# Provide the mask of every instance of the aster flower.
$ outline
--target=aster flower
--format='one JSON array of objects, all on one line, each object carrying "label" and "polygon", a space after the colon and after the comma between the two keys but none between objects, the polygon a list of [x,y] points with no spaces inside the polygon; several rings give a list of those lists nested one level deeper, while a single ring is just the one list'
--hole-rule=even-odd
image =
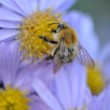
[{"label": "aster flower", "polygon": [[[22,74],[17,74],[18,66],[20,61],[19,60],[20,55],[18,51],[17,53],[18,50],[16,45],[10,46],[9,48],[9,45],[5,45],[3,42],[1,45],[0,43],[0,68],[1,84],[2,86],[0,88],[0,108],[1,110],[8,109],[13,109],[18,110],[22,108],[23,109],[29,110],[30,108],[28,104],[30,101],[30,99],[25,96],[29,94],[28,93],[26,94],[25,92],[28,92],[30,93],[30,86],[28,85],[29,79],[28,75],[24,74],[23,75],[20,79],[20,75]],[[22,89],[22,93],[21,91]],[[24,93],[24,89],[25,91]],[[20,102],[22,103],[19,103]]]},{"label": "aster flower", "polygon": [[[69,8],[73,2],[76,2],[74,0],[70,0],[69,2],[66,0],[57,1],[56,5],[54,4],[54,0],[50,1],[48,4],[46,0],[45,1],[39,0],[41,1],[33,0],[28,2],[23,0],[24,1],[16,1],[18,0],[11,1],[5,0],[1,0],[0,3],[2,3],[2,7],[0,8],[0,12],[5,14],[3,15],[5,16],[0,16],[0,27],[2,28],[0,33],[1,37],[0,41],[8,41],[8,42],[12,41],[18,36],[17,38],[20,42],[20,49],[24,51],[24,55],[23,57],[27,58],[32,57],[36,58],[36,54],[38,58],[43,58],[41,57],[45,54],[50,54],[51,47],[46,43],[45,43],[37,37],[40,35],[44,35],[51,39],[51,30],[48,26],[49,23],[56,22],[61,22],[62,20],[60,15],[59,12],[63,12]],[[34,77],[36,77],[32,84],[33,84],[34,88],[36,91],[40,96],[45,103],[52,109],[54,110],[58,109],[58,110],[79,108],[80,109],[84,107],[84,102],[86,86],[85,81],[86,83],[86,75],[85,71],[81,66],[81,72],[80,73],[77,69],[76,71],[77,66],[78,65],[73,63],[67,66],[60,71],[59,72],[59,76],[56,76],[55,80],[54,82],[56,87],[55,90],[48,90],[48,86],[47,84],[50,84],[50,78],[49,76],[49,80],[44,77],[44,79],[40,79],[36,73]],[[91,17],[87,17],[81,13],[75,11],[65,15],[63,18],[70,26],[70,23],[73,27],[75,27],[78,32],[79,38],[81,41],[83,45],[87,47],[87,52],[89,49],[90,43],[91,41],[95,43],[96,46],[97,44],[96,36],[93,29],[92,25]],[[45,62],[40,62],[35,71],[36,66],[33,66],[34,69],[30,69],[29,68],[29,72],[33,70],[37,73],[41,73],[40,77],[43,77],[42,73],[52,73],[51,68],[51,64],[53,63]],[[66,89],[67,90],[63,96],[59,96],[62,94],[60,92],[62,85],[57,86],[60,81],[59,82],[59,77],[61,77],[64,82],[61,83],[63,83],[67,82]],[[84,74],[81,78],[81,80],[83,80],[81,84],[79,84],[80,79],[80,75]],[[42,94],[42,89],[46,91],[48,93],[46,94]],[[67,103],[65,97],[65,102],[63,102],[63,98],[67,95]],[[92,56],[94,52],[94,48],[92,53],[90,50],[90,54],[92,54]],[[44,64],[43,68],[39,68],[39,67]],[[75,80],[72,85],[72,78]],[[70,78],[71,80],[70,81],[66,78]],[[70,72],[73,76],[71,78]],[[85,36],[86,40],[82,37]],[[52,7],[54,8],[52,9],[48,9]],[[76,69],[74,70],[70,69],[72,68]],[[45,80],[43,80],[46,79],[46,85],[45,84]],[[38,83],[38,86],[34,85]],[[55,91],[59,91],[56,93],[55,95]],[[92,27],[92,28],[88,28],[89,26]],[[82,17],[84,19],[79,19]],[[71,20],[73,22],[68,22]],[[69,96],[72,94],[72,97]],[[67,74],[69,71],[69,75]],[[54,88],[54,84],[52,85]],[[74,94],[71,92],[75,92]],[[82,95],[79,97],[77,96]],[[22,77],[22,75],[19,76]],[[56,27],[51,27],[54,28]],[[81,94],[80,92],[81,89]],[[68,93],[70,92],[71,94]],[[47,99],[49,98],[50,100]],[[67,105],[65,104],[68,103]]]},{"label": "aster flower", "polygon": [[[18,37],[17,38],[20,42],[20,50],[23,50],[23,55],[22,57],[26,59],[32,58],[36,58],[40,59],[41,58],[46,54],[46,55],[50,55],[51,49],[54,47],[52,46],[40,39],[39,40],[39,36],[43,35],[50,39],[52,39],[51,28],[54,29],[55,27],[56,26],[49,27],[48,24],[50,23],[57,22],[61,22],[62,20],[62,19],[60,15],[62,14],[64,19],[63,20],[65,21],[70,25],[72,24],[73,28],[75,28],[77,31],[81,42],[84,41],[85,41],[83,45],[86,46],[88,45],[85,40],[83,40],[83,33],[85,37],[89,38],[88,36],[93,34],[93,36],[95,36],[91,20],[87,21],[86,20],[87,17],[83,16],[83,14],[78,12],[71,12],[64,15],[61,13],[64,13],[69,7],[75,3],[75,0],[70,0],[69,2],[66,0],[62,0],[55,3],[57,4],[54,4],[54,0],[48,3],[46,0],[42,1],[32,0],[31,2],[23,1],[22,2],[20,1],[15,0],[13,1],[1,0],[0,2],[2,5],[1,9],[0,7],[1,13],[4,13],[4,16],[1,16],[0,21],[1,33],[1,37],[0,41],[6,40],[5,41]],[[71,22],[73,23],[68,22],[71,19],[75,19]],[[82,20],[78,19],[82,16]],[[81,22],[84,22],[84,28],[83,25],[82,26],[83,23]],[[5,32],[6,30],[6,34],[2,34]],[[88,27],[90,26],[91,28],[89,29]],[[9,15],[8,17],[5,15]],[[88,19],[90,19],[89,16]],[[94,44],[96,44],[95,41]],[[89,34],[86,33],[91,33]],[[25,9],[24,7],[25,5]]]},{"label": "aster flower", "polygon": [[[66,66],[65,69],[61,69],[61,72],[57,73],[52,83],[50,83],[50,87],[49,87],[42,81],[36,77],[33,77],[32,80],[32,84],[36,92],[41,98],[50,108],[48,110],[66,110],[72,110],[76,109],[81,110],[79,109],[84,109],[85,106],[86,108],[87,100],[88,96],[86,95],[88,94],[87,89],[88,89],[86,85],[86,72],[83,67],[79,65],[75,62],[73,63],[75,64],[69,64],[68,66],[72,68],[70,71]],[[72,75],[72,71],[74,72]]]},{"label": "aster flower", "polygon": [[[7,44],[3,43],[0,44],[0,80],[1,78],[0,83],[0,110],[8,109],[21,110],[19,109],[28,110],[35,110],[33,104],[39,99],[38,96],[33,94],[33,92],[34,92],[32,88],[31,83],[30,77],[32,74],[41,79],[46,83],[49,83],[51,75],[51,74],[48,73],[47,75],[45,72],[44,76],[42,73],[42,69],[45,65],[45,68],[51,68],[49,67],[52,66],[44,62],[40,62],[41,67],[38,64],[34,65],[33,64],[29,64],[26,66],[21,66],[22,61],[20,58],[21,54],[19,51],[18,44],[15,42],[11,42],[11,44]],[[38,67],[37,71],[36,73],[36,67],[37,69]],[[35,97],[37,100],[34,100]],[[44,70],[46,71],[46,69]],[[47,64],[47,67],[46,66]]]},{"label": "aster flower", "polygon": [[70,0],[69,2],[66,0],[56,1],[54,0],[47,2],[47,0],[32,0],[28,2],[27,1],[27,0],[20,1],[16,0],[12,1],[5,0],[1,0],[0,2],[2,5],[2,7],[0,7],[0,13],[4,15],[0,15],[0,27],[2,28],[0,31],[0,41],[11,41],[17,37],[19,37],[16,39],[19,39],[20,43],[20,49],[25,51],[23,57],[28,58],[32,57],[35,58],[43,58],[41,57],[45,54],[49,54],[52,47],[51,47],[46,43],[42,41],[42,40],[38,38],[40,35],[44,35],[52,39],[51,36],[51,31],[49,26],[47,25],[50,23],[57,22],[61,22],[61,18],[59,13],[58,12],[62,13],[66,11],[68,9],[74,4],[76,0]]}]

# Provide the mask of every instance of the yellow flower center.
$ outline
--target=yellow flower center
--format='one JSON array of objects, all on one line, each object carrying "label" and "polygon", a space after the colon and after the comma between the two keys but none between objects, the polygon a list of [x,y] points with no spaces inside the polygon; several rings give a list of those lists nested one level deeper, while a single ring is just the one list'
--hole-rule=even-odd
[{"label": "yellow flower center", "polygon": [[106,84],[105,80],[99,68],[95,68],[97,69],[88,69],[87,83],[91,91],[94,95],[98,95],[104,88]]},{"label": "yellow flower center", "polygon": [[48,39],[53,40],[52,34],[51,30],[57,28],[57,25],[48,25],[51,23],[60,23],[61,21],[61,15],[57,13],[53,12],[49,9],[43,12],[39,11],[39,10],[31,15],[27,17],[27,18],[22,21],[22,25],[20,25],[21,32],[20,33],[18,37],[18,39],[20,42],[20,50],[23,50],[24,51],[23,58],[32,58],[37,59],[35,58],[39,59],[43,57],[45,55],[50,55],[50,52],[53,47],[53,45],[50,45],[52,44],[46,42],[39,38],[39,36],[46,36]]},{"label": "yellow flower center", "polygon": [[30,110],[30,108],[28,104],[30,101],[29,99],[25,97],[23,93],[21,93],[18,89],[14,89],[9,86],[4,90],[1,90],[0,88],[0,110]]}]

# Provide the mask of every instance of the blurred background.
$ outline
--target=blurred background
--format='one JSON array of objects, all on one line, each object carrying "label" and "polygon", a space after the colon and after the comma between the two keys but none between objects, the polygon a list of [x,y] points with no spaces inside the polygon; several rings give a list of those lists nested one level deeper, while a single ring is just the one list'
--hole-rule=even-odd
[{"label": "blurred background", "polygon": [[93,19],[95,27],[95,30],[97,34],[100,38],[102,47],[105,43],[110,42],[110,0],[78,0],[74,6],[71,8],[74,9],[81,11],[85,13],[87,13],[91,15]]}]

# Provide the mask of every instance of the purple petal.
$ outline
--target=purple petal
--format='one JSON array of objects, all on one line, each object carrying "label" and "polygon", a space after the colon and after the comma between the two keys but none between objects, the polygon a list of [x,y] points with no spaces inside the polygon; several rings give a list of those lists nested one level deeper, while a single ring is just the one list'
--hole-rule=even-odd
[{"label": "purple petal", "polygon": [[[8,8],[13,11],[22,15],[24,15],[23,11],[19,9],[21,8],[17,7],[15,3],[11,0],[0,0],[0,3],[2,3],[2,5],[6,6]],[[7,8],[7,10],[8,10],[8,9]]]},{"label": "purple petal", "polygon": [[103,109],[103,101],[102,103],[99,99],[98,101],[96,98],[92,100],[88,106],[88,110],[110,110],[108,109]]},{"label": "purple petal", "polygon": [[13,42],[15,43],[11,43],[10,50],[10,54],[9,52],[10,56],[9,62],[10,60],[9,64],[10,62],[9,66],[10,64],[11,73],[11,77],[12,75],[11,79],[13,82],[16,77],[16,73],[17,74],[20,61],[20,55],[19,46],[17,42]]},{"label": "purple petal", "polygon": [[[41,11],[42,10],[46,10],[48,6],[49,7],[50,6],[46,4],[48,4],[47,0],[40,0],[38,1],[38,5]],[[51,3],[53,1],[50,1],[50,5]]]},{"label": "purple petal", "polygon": [[[70,1],[65,0],[62,0],[58,1],[54,1],[57,2],[56,5],[55,9],[58,11],[63,12],[67,10],[73,6],[75,4],[76,0],[68,0]],[[54,2],[52,3],[54,4]],[[54,6],[55,5],[53,5],[53,6]]]},{"label": "purple petal", "polygon": [[3,43],[1,43],[0,48],[0,54],[1,52],[0,56],[0,60],[1,64],[0,68],[3,82],[7,87],[7,83],[8,84],[12,85],[13,83],[13,81],[16,75],[18,68],[19,61],[19,57],[18,44],[14,42],[12,42],[11,45],[7,45]]},{"label": "purple petal", "polygon": [[30,97],[29,98],[33,101],[30,103],[31,109],[32,110],[51,110],[42,100],[39,96],[35,95],[34,95]]},{"label": "purple petal", "polygon": [[82,107],[84,99],[84,96],[86,88],[86,72],[84,67],[80,65],[75,61],[73,63],[69,64],[66,66],[65,65],[66,71],[68,74],[68,79],[70,83],[70,89],[71,87],[70,91],[71,93],[69,94],[72,94],[71,97],[73,105],[73,107],[80,108]]},{"label": "purple petal", "polygon": [[110,82],[110,61],[107,62],[106,60],[105,64],[102,64],[102,69],[103,67],[102,74],[103,74],[105,79],[107,83]]},{"label": "purple petal", "polygon": [[53,64],[49,62],[45,61],[43,61],[39,63],[36,67],[36,71],[35,71],[33,76],[39,77],[39,78],[47,84],[49,84],[53,78],[54,74],[53,76]]},{"label": "purple petal", "polygon": [[[110,59],[110,42],[106,44],[104,48],[103,48],[101,53],[99,57],[98,58],[101,64],[104,64],[109,57]],[[109,61],[110,61],[110,60],[109,59]]]},{"label": "purple petal", "polygon": [[6,40],[6,41],[12,39],[16,37],[19,31],[17,30],[5,29],[1,29],[0,32],[0,42]]},{"label": "purple petal", "polygon": [[32,79],[32,83],[34,90],[35,88],[36,93],[40,94],[39,95],[46,104],[53,110],[63,110],[58,102],[54,96],[51,92],[41,80],[35,77]]},{"label": "purple petal", "polygon": [[89,110],[109,110],[110,108],[110,103],[109,105],[110,99],[110,84],[108,85],[107,85],[103,92],[97,96],[94,96],[92,100],[91,101],[88,106]]},{"label": "purple petal", "polygon": [[11,11],[4,8],[0,8],[0,20],[4,20],[11,21],[21,22],[23,18],[21,18],[23,17]]},{"label": "purple petal", "polygon": [[13,86],[16,88],[18,88],[22,91],[27,91],[29,93],[33,91],[31,84],[31,82],[30,75],[26,73],[22,73],[22,77],[19,76],[19,72],[18,74],[17,72],[18,76],[17,74],[16,77],[13,81]]},{"label": "purple petal", "polygon": [[0,21],[0,27],[3,28],[13,29],[17,29],[18,28],[17,23],[6,21]]},{"label": "purple petal", "polygon": [[68,1],[66,0],[62,0],[58,1],[52,0],[48,2],[45,0],[42,1],[40,0],[39,1],[40,10],[45,10],[49,8],[53,8],[53,10],[60,11],[61,12],[65,11],[71,7],[76,1],[77,0],[72,0]]},{"label": "purple petal", "polygon": [[11,78],[10,73],[11,71],[10,70],[7,66],[7,60],[9,56],[9,51],[7,49],[7,45],[3,43],[1,43],[0,46],[0,54],[1,52],[0,57],[0,63],[1,61],[0,66],[1,76],[3,83],[7,85],[9,83],[10,84],[11,83],[10,76]]},{"label": "purple petal", "polygon": [[[31,78],[30,80],[31,76],[36,69],[34,65],[32,64],[28,65],[30,66],[26,66],[22,68],[19,67],[19,73],[17,73],[17,75],[14,80],[13,83],[14,81],[13,86],[17,88],[18,88],[23,91],[28,91],[29,92],[33,91],[32,87],[30,81],[31,83]],[[21,62],[20,63],[21,65]],[[19,64],[19,66],[20,66],[20,65]]]},{"label": "purple petal", "polygon": [[84,98],[84,102],[83,103],[87,105],[90,103],[93,97],[90,89],[89,88],[88,86],[85,91]]},{"label": "purple petal", "polygon": [[15,84],[14,82],[15,86],[16,87],[22,88],[25,89],[23,88],[30,90],[31,92],[31,86],[29,82],[30,82],[30,77],[37,77],[44,81],[46,83],[44,84],[49,84],[53,77],[52,69],[52,65],[44,61],[39,62],[41,63],[35,64],[31,63],[21,68],[20,69],[19,74],[18,74],[16,79],[15,80]]},{"label": "purple petal", "polygon": [[105,90],[104,101],[104,106],[103,104],[104,110],[109,110],[110,108],[110,102],[109,104],[110,100],[110,83]]},{"label": "purple petal", "polygon": [[31,6],[30,8],[31,1],[23,0],[13,0],[14,3],[27,15],[31,14],[32,13]]},{"label": "purple petal", "polygon": [[[78,91],[77,107],[81,109],[83,107],[84,99],[86,94],[85,93],[86,92],[87,85],[86,85],[86,72],[84,70],[79,71],[80,72],[79,79],[80,82],[79,82],[79,91]],[[82,71],[82,72],[81,72]]]},{"label": "purple petal", "polygon": [[37,12],[38,5],[38,1],[36,0],[32,0],[30,4],[32,12],[33,14],[36,10]]},{"label": "purple petal", "polygon": [[54,89],[55,94],[63,106],[65,110],[69,108],[70,107],[72,107],[71,94],[72,96],[71,91],[71,89],[69,85],[70,85],[68,77],[68,73],[66,73],[66,71],[62,68],[59,72],[58,74],[57,72],[54,82],[54,86],[53,84],[55,91]]}]

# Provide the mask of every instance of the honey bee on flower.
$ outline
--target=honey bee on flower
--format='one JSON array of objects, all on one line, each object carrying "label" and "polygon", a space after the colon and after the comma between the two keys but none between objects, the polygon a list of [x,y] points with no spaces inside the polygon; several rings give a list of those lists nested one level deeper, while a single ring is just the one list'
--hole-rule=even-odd
[{"label": "honey bee on flower", "polygon": [[77,59],[77,61],[82,65],[92,68],[96,67],[95,66],[94,62],[92,58],[79,41],[75,30],[73,29],[65,23],[52,23],[48,25],[50,25],[58,24],[58,25],[56,30],[52,30],[52,35],[54,40],[50,40],[45,36],[39,36],[39,38],[47,42],[49,42],[53,44],[55,44],[55,46],[52,50],[50,56],[49,55],[46,59],[48,60],[53,59],[55,63],[54,65],[53,72],[56,73],[62,66],[63,65],[67,63],[71,63],[76,57]]}]

